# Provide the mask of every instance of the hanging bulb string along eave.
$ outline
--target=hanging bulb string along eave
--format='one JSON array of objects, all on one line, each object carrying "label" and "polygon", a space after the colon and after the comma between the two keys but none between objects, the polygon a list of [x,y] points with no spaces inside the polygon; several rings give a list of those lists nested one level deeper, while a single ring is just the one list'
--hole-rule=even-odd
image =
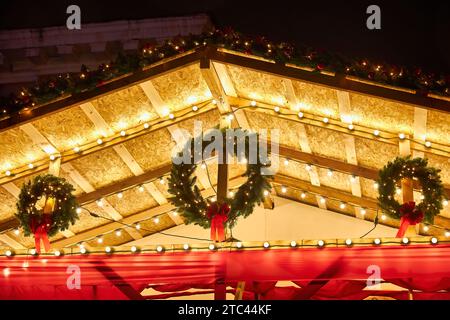
[{"label": "hanging bulb string along eave", "polygon": [[348,77],[356,77],[363,80],[414,90],[421,95],[426,97],[430,93],[442,96],[450,96],[449,81],[445,75],[425,72],[419,68],[412,69],[388,64],[371,63],[367,60],[351,59],[332,53],[324,51],[319,51],[303,46],[297,46],[284,42],[274,43],[263,37],[250,37],[228,28],[222,30],[218,29],[198,35],[178,36],[159,45],[145,45],[140,52],[132,54],[119,54],[115,60],[105,64],[101,64],[96,70],[91,70],[83,64],[79,73],[68,73],[55,76],[27,88],[23,88],[20,93],[0,98],[0,116],[8,117],[18,113],[30,113],[39,105],[62,97],[93,90],[123,76],[147,69],[153,65],[167,58],[183,54],[199,48],[203,48],[207,45],[236,52],[261,57],[285,66],[290,64],[307,69],[314,73],[333,74],[338,73]]}]

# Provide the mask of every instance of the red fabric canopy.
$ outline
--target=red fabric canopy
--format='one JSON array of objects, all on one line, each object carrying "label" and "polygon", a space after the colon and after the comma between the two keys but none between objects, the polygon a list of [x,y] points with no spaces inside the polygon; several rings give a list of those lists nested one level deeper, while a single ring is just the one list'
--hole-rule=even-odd
[{"label": "red fabric canopy", "polygon": [[[206,288],[219,280],[223,280],[230,284],[240,281],[254,282],[248,290],[264,295],[272,290],[285,291],[283,295],[292,298],[332,298],[350,296],[361,292],[369,275],[366,268],[371,264],[380,267],[381,278],[406,288],[432,293],[442,290],[450,291],[450,244],[435,245],[385,246],[373,247],[305,248],[204,252],[180,252],[69,256],[55,257],[0,257],[0,297],[4,299],[118,299],[141,298],[139,292],[149,286],[164,285],[166,289],[174,285],[184,284],[185,288],[194,285]],[[72,265],[79,266],[81,273],[81,289],[69,290],[66,285],[68,277],[67,268]],[[280,280],[291,280],[303,287],[286,294],[287,289],[274,288],[275,283]],[[27,268],[23,266],[24,262],[28,263]]]}]

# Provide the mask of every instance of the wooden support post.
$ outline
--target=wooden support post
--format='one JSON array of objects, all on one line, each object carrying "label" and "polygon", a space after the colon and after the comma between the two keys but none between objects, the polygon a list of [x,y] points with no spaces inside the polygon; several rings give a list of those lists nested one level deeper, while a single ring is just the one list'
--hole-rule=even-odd
[{"label": "wooden support post", "polygon": [[243,294],[245,290],[245,282],[243,281],[239,281],[236,287],[235,297],[234,300],[242,300]]}]

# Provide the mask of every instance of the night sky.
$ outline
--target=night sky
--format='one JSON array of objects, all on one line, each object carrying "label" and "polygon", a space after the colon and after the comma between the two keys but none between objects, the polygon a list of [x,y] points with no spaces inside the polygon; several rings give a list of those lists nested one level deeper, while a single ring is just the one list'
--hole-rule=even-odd
[{"label": "night sky", "polygon": [[[345,0],[325,1],[316,0],[306,1],[257,1],[211,0],[157,1],[153,0],[141,1],[130,0],[122,1],[101,1],[95,0],[83,1],[71,0],[46,1],[0,0],[0,29],[27,28],[34,28],[65,25],[67,15],[65,11],[68,4],[76,4],[81,7],[82,23],[186,15],[198,13],[208,13],[216,26],[230,26],[239,31],[253,35],[264,35],[271,39],[288,41],[309,45],[313,47],[343,54],[350,57],[367,57],[377,61],[409,66],[420,66],[427,70],[450,74],[450,1],[427,0],[418,2],[393,0],[387,1],[379,0],[365,1]],[[366,7],[372,3],[381,6],[382,29],[371,31],[366,28]]]}]

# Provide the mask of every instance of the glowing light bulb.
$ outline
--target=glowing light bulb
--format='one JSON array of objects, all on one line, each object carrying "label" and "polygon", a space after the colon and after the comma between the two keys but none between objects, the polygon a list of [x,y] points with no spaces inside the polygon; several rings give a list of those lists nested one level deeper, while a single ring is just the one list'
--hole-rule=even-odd
[{"label": "glowing light bulb", "polygon": [[55,155],[50,155],[50,157],[49,157],[51,161],[53,161],[57,158],[56,157]]},{"label": "glowing light bulb", "polygon": [[120,134],[123,138],[126,134],[126,133],[123,129],[120,133]]},{"label": "glowing light bulb", "polygon": [[289,165],[289,160],[287,159],[284,160],[284,165],[287,166]]},{"label": "glowing light bulb", "polygon": [[354,130],[354,125],[353,124],[349,124],[348,127],[349,130]]},{"label": "glowing light bulb", "polygon": [[87,252],[86,248],[82,247],[81,249],[80,247],[80,253],[85,254]]},{"label": "glowing light bulb", "polygon": [[320,203],[323,204],[325,204],[326,200],[324,197],[321,197],[320,199]]},{"label": "glowing light bulb", "polygon": [[228,195],[231,199],[234,195],[234,192],[232,191],[231,190],[228,194]]},{"label": "glowing light bulb", "polygon": [[136,246],[132,246],[130,250],[131,250],[131,252],[135,253],[137,251],[137,247]]},{"label": "glowing light bulb", "polygon": [[282,193],[286,193],[287,192],[287,188],[283,186],[281,189]]},{"label": "glowing light bulb", "polygon": [[216,196],[212,196],[214,197],[211,197],[211,202],[216,202],[217,200]]},{"label": "glowing light bulb", "polygon": [[437,244],[438,243],[438,239],[436,237],[432,237],[430,241],[431,241],[432,244]]},{"label": "glowing light bulb", "polygon": [[215,106],[217,104],[217,100],[213,99],[212,102]]},{"label": "glowing light bulb", "polygon": [[214,250],[215,249],[215,245],[214,244],[210,244],[209,247],[210,250]]},{"label": "glowing light bulb", "polygon": [[396,188],[396,194],[399,195],[403,192],[402,191],[400,188]]},{"label": "glowing light bulb", "polygon": [[198,111],[198,106],[193,106],[192,109],[194,112]]},{"label": "glowing light bulb", "polygon": [[189,248],[189,243],[188,245],[187,243],[183,245],[183,249],[185,250],[189,250],[190,246]]},{"label": "glowing light bulb", "polygon": [[306,195],[303,191],[300,196],[303,200],[306,196]]},{"label": "glowing light bulb", "polygon": [[304,116],[303,112],[298,112],[298,114],[297,114],[300,119],[304,117]]},{"label": "glowing light bulb", "polygon": [[325,244],[323,240],[319,240],[317,244],[318,244],[319,247],[323,247]]},{"label": "glowing light bulb", "polygon": [[121,230],[117,230],[115,233],[116,236],[119,237],[123,234],[122,233]]},{"label": "glowing light bulb", "polygon": [[36,255],[37,252],[36,249],[31,249],[30,252],[31,255]]},{"label": "glowing light bulb", "polygon": [[237,248],[242,248],[242,246],[243,246],[241,242],[237,242],[236,245]]},{"label": "glowing light bulb", "polygon": [[280,112],[280,107],[278,106],[277,105],[274,109],[275,112],[278,113]]},{"label": "glowing light bulb", "polygon": [[136,229],[139,230],[140,230],[141,226],[138,222],[135,226]]},{"label": "glowing light bulb", "polygon": [[329,177],[333,176],[333,172],[330,168],[327,172],[327,174]]},{"label": "glowing light bulb", "polygon": [[97,238],[97,242],[98,244],[102,244],[103,243],[103,239],[104,238],[101,237]]},{"label": "glowing light bulb", "polygon": [[379,187],[379,185],[376,181],[373,185],[374,189],[378,189]]},{"label": "glowing light bulb", "polygon": [[377,239],[374,239],[374,244],[377,245],[381,244],[381,240],[379,238],[375,238]]},{"label": "glowing light bulb", "polygon": [[206,164],[204,163],[201,164],[201,169],[206,169]]},{"label": "glowing light bulb", "polygon": [[444,207],[448,206],[449,202],[448,200],[443,200],[443,205]]},{"label": "glowing light bulb", "polygon": [[365,208],[361,208],[360,210],[360,214],[363,215],[367,214],[366,213],[366,209]]},{"label": "glowing light bulb", "polygon": [[144,123],[143,127],[144,125],[144,129],[147,129],[151,126],[147,123]]},{"label": "glowing light bulb", "polygon": [[380,132],[379,130],[374,130],[373,134],[376,136],[379,136]]},{"label": "glowing light bulb", "polygon": [[77,146],[73,148],[73,150],[75,153],[79,153],[80,152],[80,148]]},{"label": "glowing light bulb", "polygon": [[269,195],[269,191],[268,190],[264,190],[263,194],[265,195],[263,196],[268,196]]},{"label": "glowing light bulb", "polygon": [[29,169],[33,169],[34,167],[35,166],[31,163],[29,164],[28,165]]},{"label": "glowing light bulb", "polygon": [[251,103],[251,106],[255,107],[253,106],[256,106],[257,103],[255,102],[257,101],[251,101],[250,105]]},{"label": "glowing light bulb", "polygon": [[120,199],[124,198],[123,197],[123,193],[122,192],[118,192],[120,193],[117,193],[117,197]]},{"label": "glowing light bulb", "polygon": [[264,241],[263,247],[266,248],[266,249],[270,247],[270,243],[266,241],[265,243]]},{"label": "glowing light bulb", "polygon": [[425,232],[429,231],[429,227],[426,225],[423,226],[423,231]]},{"label": "glowing light bulb", "polygon": [[234,119],[234,115],[231,113],[227,115],[227,119],[230,121],[232,121]]},{"label": "glowing light bulb", "polygon": [[5,252],[5,255],[9,257],[12,256],[12,251],[8,250]]},{"label": "glowing light bulb", "polygon": [[57,249],[54,253],[54,255],[58,257],[59,256],[61,255],[61,252],[58,250]]},{"label": "glowing light bulb", "polygon": [[79,214],[82,212],[82,208],[78,207],[77,209],[76,207],[76,213]]},{"label": "glowing light bulb", "polygon": [[100,138],[97,139],[97,144],[101,145],[103,142],[104,141]]},{"label": "glowing light bulb", "polygon": [[403,238],[402,239],[402,243],[404,244],[408,244],[409,243],[409,239],[405,237]]},{"label": "glowing light bulb", "polygon": [[348,246],[352,245],[352,240],[350,239],[346,239],[345,242],[346,245]]},{"label": "glowing light bulb", "polygon": [[444,233],[445,237],[450,237],[450,231],[447,231]]},{"label": "glowing light bulb", "polygon": [[6,176],[11,176],[11,173],[8,169],[5,173]]},{"label": "glowing light bulb", "polygon": [[175,117],[176,116],[172,113],[170,113],[169,116],[170,119],[174,119]]},{"label": "glowing light bulb", "polygon": [[387,219],[387,216],[383,214],[381,217],[381,218],[383,221]]},{"label": "glowing light bulb", "polygon": [[160,178],[159,182],[162,186],[163,185],[165,184],[165,180],[162,178]]},{"label": "glowing light bulb", "polygon": [[340,205],[340,209],[345,209],[346,208],[346,204],[345,203],[341,203]]},{"label": "glowing light bulb", "polygon": [[139,186],[138,189],[139,192],[144,192],[144,190],[145,190],[143,186]]},{"label": "glowing light bulb", "polygon": [[156,224],[158,224],[160,220],[159,219],[158,217],[157,217],[153,219],[153,222]]},{"label": "glowing light bulb", "polygon": [[296,247],[297,245],[296,240],[295,242],[294,240],[290,242],[290,246],[292,247]]},{"label": "glowing light bulb", "polygon": [[161,246],[157,246],[156,251],[158,252],[162,252],[163,251],[163,247]]},{"label": "glowing light bulb", "polygon": [[426,141],[425,144],[426,147],[430,148],[432,144],[431,143],[430,141]]},{"label": "glowing light bulb", "polygon": [[399,138],[402,140],[406,138],[404,137],[406,137],[404,133],[400,133],[399,136]]},{"label": "glowing light bulb", "polygon": [[103,203],[102,199],[100,199],[96,201],[96,203],[99,207],[103,207]]},{"label": "glowing light bulb", "polygon": [[111,253],[112,250],[111,247],[107,246],[105,249],[106,253]]},{"label": "glowing light bulb", "polygon": [[311,171],[312,167],[311,165],[307,164],[305,167],[305,168],[307,171]]},{"label": "glowing light bulb", "polygon": [[325,124],[328,124],[329,120],[326,116],[325,118],[324,116],[323,121]]},{"label": "glowing light bulb", "polygon": [[15,235],[19,235],[20,234],[20,230],[19,229],[15,229],[14,232]]}]

